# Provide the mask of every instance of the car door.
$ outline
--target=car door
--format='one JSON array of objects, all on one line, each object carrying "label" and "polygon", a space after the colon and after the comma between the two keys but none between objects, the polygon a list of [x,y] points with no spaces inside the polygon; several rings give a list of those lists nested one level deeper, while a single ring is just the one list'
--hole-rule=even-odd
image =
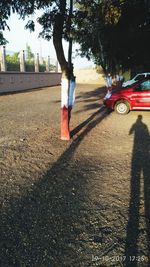
[{"label": "car door", "polygon": [[149,79],[147,80],[146,80],[140,83],[136,86],[135,86],[132,99],[133,101],[132,100],[133,105],[133,109],[141,109],[139,108],[146,109],[150,109],[150,79]]}]

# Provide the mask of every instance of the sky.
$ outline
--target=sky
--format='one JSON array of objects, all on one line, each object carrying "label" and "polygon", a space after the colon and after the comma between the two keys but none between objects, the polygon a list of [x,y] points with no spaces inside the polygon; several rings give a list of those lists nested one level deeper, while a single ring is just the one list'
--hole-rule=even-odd
[{"label": "sky", "polygon": [[[35,28],[35,32],[30,33],[30,31],[25,29],[25,27],[27,20],[23,21],[18,19],[18,15],[14,14],[13,13],[8,21],[8,24],[10,28],[10,31],[6,30],[3,32],[4,36],[8,42],[6,46],[6,54],[10,52],[18,52],[22,50],[26,50],[26,44],[28,44],[31,48],[32,52],[35,54],[40,53],[38,54],[42,57],[46,57],[50,56],[50,58],[52,62],[56,61],[56,55],[54,47],[52,41],[47,41],[38,37],[40,30],[41,29],[39,24],[37,22]],[[74,44],[73,47],[73,59],[74,67],[75,69],[93,66],[93,63],[89,61],[85,58],[81,58],[80,56],[75,56],[75,50],[79,48],[79,44]],[[66,56],[67,59],[67,56],[68,44],[64,40],[63,44]]]}]

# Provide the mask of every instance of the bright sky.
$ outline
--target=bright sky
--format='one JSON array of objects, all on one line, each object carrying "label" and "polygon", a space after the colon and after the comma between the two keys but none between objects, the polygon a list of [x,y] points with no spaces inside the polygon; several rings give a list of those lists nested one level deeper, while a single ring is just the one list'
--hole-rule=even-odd
[{"label": "bright sky", "polygon": [[[38,37],[38,35],[40,31],[40,26],[37,22],[35,29],[35,32],[30,33],[30,31],[29,30],[25,30],[26,21],[19,20],[17,15],[13,14],[12,14],[8,22],[9,28],[10,26],[10,31],[6,30],[4,32],[4,36],[8,41],[9,42],[6,46],[6,53],[10,51],[14,52],[18,52],[26,49],[26,44],[28,44],[31,48],[31,49],[34,54],[39,53],[39,55],[43,57],[48,57],[49,55],[52,60],[56,60],[56,55],[55,50],[53,46],[52,41],[47,41]],[[93,63],[89,61],[85,58],[82,58],[78,56],[74,58],[73,59],[74,67],[76,68],[80,68],[87,67],[93,65]],[[64,44],[64,49],[67,56],[67,51],[68,45],[65,41]],[[79,49],[79,45],[75,44],[74,46],[73,44],[73,51],[75,51],[78,47]],[[73,53],[73,58],[75,54],[76,53]]]}]

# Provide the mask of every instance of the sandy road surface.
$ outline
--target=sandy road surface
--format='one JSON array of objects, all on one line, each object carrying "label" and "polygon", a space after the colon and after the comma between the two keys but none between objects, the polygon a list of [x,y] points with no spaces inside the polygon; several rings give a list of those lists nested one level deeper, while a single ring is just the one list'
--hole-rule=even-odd
[{"label": "sandy road surface", "polygon": [[150,112],[131,112],[125,116],[120,116],[109,112],[104,108],[100,109],[105,91],[102,84],[89,84],[77,84],[76,104],[72,113],[71,126],[73,138],[68,142],[61,141],[59,137],[60,133],[60,87],[47,88],[37,91],[11,95],[0,96],[0,175],[2,208],[1,209],[1,227],[2,231],[1,246],[1,266],[5,267],[20,266],[46,267],[79,266],[149,266],[150,244],[150,141],[149,133],[150,125]]}]

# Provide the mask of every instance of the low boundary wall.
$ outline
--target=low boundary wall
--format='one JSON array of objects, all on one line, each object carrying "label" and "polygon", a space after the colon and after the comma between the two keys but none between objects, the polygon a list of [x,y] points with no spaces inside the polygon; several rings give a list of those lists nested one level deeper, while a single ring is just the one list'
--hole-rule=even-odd
[{"label": "low boundary wall", "polygon": [[61,82],[61,73],[40,73],[24,72],[25,73],[17,72],[1,72],[0,75],[0,93],[14,92],[32,89],[36,88],[52,86],[59,85]]}]

